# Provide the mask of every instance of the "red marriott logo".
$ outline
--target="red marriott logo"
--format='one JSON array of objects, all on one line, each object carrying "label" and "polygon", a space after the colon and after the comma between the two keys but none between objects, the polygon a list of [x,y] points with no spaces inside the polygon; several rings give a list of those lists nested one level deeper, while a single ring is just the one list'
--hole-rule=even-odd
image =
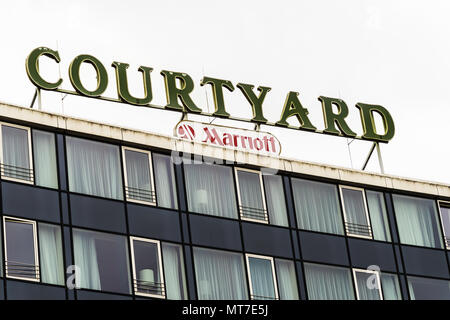
[{"label": "red marriott logo", "polygon": [[218,146],[227,147],[243,151],[252,152],[269,155],[279,155],[281,148],[279,141],[270,133],[247,130],[207,124],[189,121],[181,121],[177,126],[175,130],[177,137]]}]

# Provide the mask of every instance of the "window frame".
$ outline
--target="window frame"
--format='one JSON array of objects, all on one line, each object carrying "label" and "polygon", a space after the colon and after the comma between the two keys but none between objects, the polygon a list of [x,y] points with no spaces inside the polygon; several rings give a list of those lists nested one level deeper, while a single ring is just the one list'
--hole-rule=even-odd
[{"label": "window frame", "polygon": [[[272,272],[272,279],[274,287],[275,294],[275,298],[270,300],[278,300],[280,299],[279,295],[278,284],[275,267],[274,259],[273,257],[246,253],[245,256],[246,267],[247,271],[247,275],[249,286],[250,300],[260,300],[258,299],[254,299],[253,296],[256,296],[253,292],[252,278],[250,269],[250,265],[249,258],[255,258],[265,260],[269,260],[271,264]],[[265,298],[270,298],[268,297],[262,297]]]},{"label": "window frame", "polygon": [[0,122],[0,164],[3,165],[3,141],[2,128],[5,124],[5,126],[13,127],[19,129],[26,130],[28,139],[28,148],[29,160],[30,180],[28,180],[17,178],[9,177],[4,175],[4,170],[2,167],[0,170],[2,179],[17,182],[29,184],[34,185],[34,171],[33,162],[32,141],[31,128],[29,127],[9,123],[5,122]]},{"label": "window frame", "polygon": [[[242,220],[260,223],[266,224],[270,224],[269,218],[266,200],[264,185],[262,174],[260,170],[249,169],[240,167],[234,167],[235,178],[236,182],[236,188],[238,199],[238,210],[240,219]],[[245,217],[242,211],[241,193],[239,183],[238,171],[242,171],[246,172],[257,173],[258,175],[261,192],[262,199],[263,205],[263,209],[265,218],[264,220],[253,218]]]},{"label": "window frame", "polygon": [[356,273],[358,272],[362,273],[375,274],[378,282],[378,291],[380,299],[380,300],[384,300],[382,289],[381,279],[381,275],[379,271],[375,270],[371,270],[355,268],[352,268],[352,273],[354,285],[356,293],[356,300],[360,300],[359,294],[359,290],[358,285]]},{"label": "window frame", "polygon": [[[36,221],[32,220],[13,217],[7,216],[3,216],[3,228],[4,232],[3,237],[4,237],[5,263],[5,277],[7,278],[23,280],[35,282],[41,282],[39,259],[39,251],[37,229],[37,225]],[[8,275],[8,254],[7,247],[6,228],[6,224],[7,220],[13,222],[27,224],[31,224],[33,228],[33,238],[34,254],[34,258],[36,273],[36,278],[30,278],[11,275]]]},{"label": "window frame", "polygon": [[[342,210],[344,221],[344,230],[346,235],[348,236],[366,239],[373,239],[373,232],[370,218],[368,206],[366,196],[366,192],[364,188],[349,186],[340,184],[339,187],[339,194],[341,199],[342,205]],[[352,222],[347,221],[347,215],[345,205],[345,201],[343,193],[343,189],[347,189],[361,191],[362,194],[365,211],[365,215],[369,230],[370,235],[365,235],[357,234],[353,233],[347,229],[347,224]]]},{"label": "window frame", "polygon": [[450,234],[448,235],[446,235],[446,231],[445,231],[441,208],[446,208],[450,210],[450,202],[448,201],[441,200],[437,200],[437,204],[439,211],[440,224],[441,224],[443,239],[444,245],[447,250],[450,250]]},{"label": "window frame", "polygon": [[[152,156],[152,152],[149,150],[140,149],[127,146],[122,146],[121,148],[122,152],[123,172],[124,177],[124,181],[125,201],[148,205],[157,206],[157,196],[155,186],[153,169]],[[147,154],[148,158],[149,165],[150,179],[150,184],[151,184],[154,201],[148,201],[130,198],[127,189],[129,188],[128,183],[127,169],[126,154],[126,150]]]},{"label": "window frame", "polygon": [[[162,299],[166,299],[167,294],[166,289],[166,285],[165,281],[163,263],[161,241],[145,238],[140,237],[130,236],[130,246],[132,265],[132,270],[133,282],[132,280],[133,287],[133,291],[135,295],[150,297]],[[158,253],[158,271],[160,275],[161,279],[160,281],[163,286],[162,290],[163,294],[144,293],[138,291],[136,282],[137,278],[136,273],[136,268],[134,246],[134,240],[138,241],[156,244]]]}]

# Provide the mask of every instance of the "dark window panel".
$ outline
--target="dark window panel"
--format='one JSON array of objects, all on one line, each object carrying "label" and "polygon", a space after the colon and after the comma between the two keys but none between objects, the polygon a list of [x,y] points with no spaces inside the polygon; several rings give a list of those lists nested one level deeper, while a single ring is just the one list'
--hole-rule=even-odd
[{"label": "dark window panel", "polygon": [[416,247],[402,246],[401,248],[405,265],[406,273],[416,275],[420,275],[443,278],[449,278],[449,273],[447,260],[444,251]]},{"label": "dark window panel", "polygon": [[62,287],[44,285],[33,283],[20,281],[8,280],[6,281],[7,295],[8,300],[66,300],[66,290]]},{"label": "dark window panel", "polygon": [[126,229],[125,206],[123,202],[86,196],[70,194],[70,201],[72,224],[76,226],[96,229],[115,232],[125,233]]},{"label": "dark window panel", "polygon": [[343,265],[349,265],[346,243],[345,242],[345,238],[331,235],[313,233],[311,232],[300,231],[299,233],[301,250],[302,252],[303,260]]},{"label": "dark window panel", "polygon": [[353,239],[349,238],[349,248],[353,267],[355,267],[363,269],[367,269],[369,266],[374,265],[378,266],[383,271],[393,272],[397,272],[395,260],[394,251],[392,244],[371,241],[367,240]]},{"label": "dark window panel", "polygon": [[58,192],[56,191],[34,187],[26,185],[6,182],[2,182],[2,195],[3,211],[5,214],[36,220],[42,220],[51,222],[60,223],[59,200]]},{"label": "dark window panel", "polygon": [[77,300],[132,300],[132,296],[118,295],[108,293],[96,292],[84,290],[77,290]]},{"label": "dark window panel", "polygon": [[254,223],[250,223],[242,222],[242,232],[246,251],[259,254],[289,258],[293,258],[292,244],[288,229],[287,229]]},{"label": "dark window panel", "polygon": [[191,231],[192,243],[198,245],[217,247],[217,248],[235,250],[242,250],[242,246],[238,221],[231,220],[191,214],[189,216]]},{"label": "dark window panel", "polygon": [[178,212],[149,206],[139,205],[128,203],[127,208],[130,234],[147,238],[181,242],[181,234],[179,222],[179,216]]}]

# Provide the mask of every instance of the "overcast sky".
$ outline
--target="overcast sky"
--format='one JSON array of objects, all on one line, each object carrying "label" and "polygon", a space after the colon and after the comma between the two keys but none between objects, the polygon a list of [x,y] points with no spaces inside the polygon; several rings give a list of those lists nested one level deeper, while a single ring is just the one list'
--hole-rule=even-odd
[{"label": "overcast sky", "polygon": [[[264,115],[272,122],[278,121],[288,91],[298,91],[302,105],[309,110],[311,122],[319,129],[324,129],[321,105],[317,99],[320,95],[342,98],[349,107],[348,125],[361,136],[362,130],[356,102],[382,105],[390,111],[396,124],[396,135],[390,143],[381,145],[386,174],[450,183],[450,18],[450,1],[397,1],[330,0],[300,1],[213,1],[209,0],[171,1],[96,1],[16,0],[0,2],[0,37],[2,45],[0,64],[0,101],[29,107],[35,89],[26,76],[25,59],[34,48],[42,46],[58,49],[62,60],[59,65],[42,58],[41,69],[47,80],[56,80],[61,73],[64,89],[73,90],[68,77],[68,65],[78,54],[90,54],[98,58],[108,70],[110,84],[104,96],[117,97],[112,61],[130,63],[129,77],[131,92],[137,96],[143,93],[141,75],[136,71],[140,65],[152,67],[153,104],[165,105],[164,81],[159,71],[166,70],[189,73],[196,86],[191,98],[205,111],[214,111],[210,86],[200,87],[200,81],[204,75],[229,80],[235,85],[239,82],[271,87],[264,104]],[[43,95],[43,110],[164,134],[171,134],[181,114],[66,95],[46,91]],[[263,126],[263,130],[272,132],[282,143],[282,155],[286,157],[360,169],[371,146],[369,142]],[[238,89],[231,93],[225,90],[225,103],[228,112],[235,116],[251,118],[251,108]],[[87,88],[95,87],[94,71],[87,67],[82,69]],[[374,156],[368,167],[368,171],[380,171]],[[215,123],[253,127],[243,123],[223,122],[216,119]],[[192,116],[192,120],[203,120]]]}]

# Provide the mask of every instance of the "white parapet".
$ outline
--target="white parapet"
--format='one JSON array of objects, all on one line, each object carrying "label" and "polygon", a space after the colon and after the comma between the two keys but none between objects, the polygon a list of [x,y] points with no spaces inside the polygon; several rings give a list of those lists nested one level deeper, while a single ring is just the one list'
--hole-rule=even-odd
[{"label": "white parapet", "polygon": [[6,104],[0,102],[0,120],[14,122],[18,121],[23,122],[31,126],[35,124],[55,129],[64,130],[68,133],[81,133],[111,139],[127,144],[134,144],[175,151],[182,153],[190,153],[212,158],[221,159],[230,163],[238,163],[302,174],[317,177],[329,178],[344,182],[360,184],[404,191],[435,195],[450,198],[450,185],[434,182],[423,181],[383,174],[373,173],[341,167],[303,161],[281,157],[276,157],[241,151],[228,148],[184,140],[176,137],[111,125],[43,111]]}]

